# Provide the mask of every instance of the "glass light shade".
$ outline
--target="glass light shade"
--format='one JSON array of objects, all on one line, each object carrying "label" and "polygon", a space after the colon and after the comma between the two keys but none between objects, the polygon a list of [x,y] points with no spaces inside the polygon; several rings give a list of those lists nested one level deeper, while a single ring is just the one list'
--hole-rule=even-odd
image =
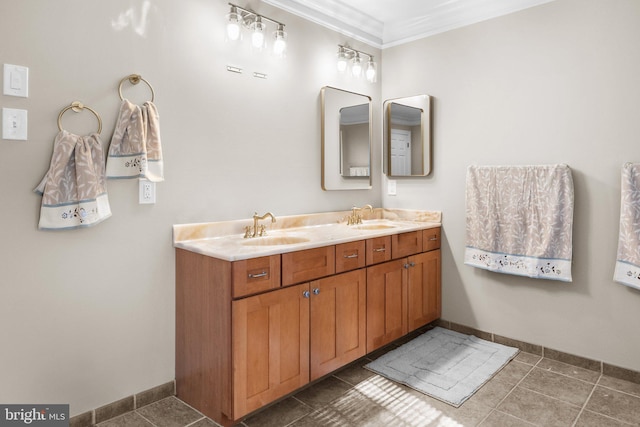
[{"label": "glass light shade", "polygon": [[347,63],[348,59],[345,51],[344,48],[340,47],[337,56],[337,70],[341,73],[345,72],[347,67]]},{"label": "glass light shade", "polygon": [[230,13],[226,15],[227,19],[226,32],[227,30],[227,39],[231,41],[235,41],[240,39],[241,33],[241,18],[237,11],[236,7],[232,7],[232,9]]},{"label": "glass light shade", "polygon": [[375,61],[374,63],[372,58],[371,57],[366,66],[366,68],[365,75],[367,80],[371,83],[375,83],[377,79],[377,69]]},{"label": "glass light shade", "polygon": [[361,59],[358,53],[357,52],[355,57],[354,57],[351,69],[352,73],[354,77],[359,78],[362,72],[362,66]]},{"label": "glass light shade", "polygon": [[262,49],[265,44],[265,36],[264,32],[266,25],[262,22],[260,17],[258,17],[255,22],[250,25],[251,33],[252,46],[256,49]]},{"label": "glass light shade", "polygon": [[273,46],[273,50],[274,54],[280,57],[284,57],[286,53],[287,42],[286,41],[287,35],[284,31],[284,25],[278,25],[278,29],[275,33],[275,40]]}]

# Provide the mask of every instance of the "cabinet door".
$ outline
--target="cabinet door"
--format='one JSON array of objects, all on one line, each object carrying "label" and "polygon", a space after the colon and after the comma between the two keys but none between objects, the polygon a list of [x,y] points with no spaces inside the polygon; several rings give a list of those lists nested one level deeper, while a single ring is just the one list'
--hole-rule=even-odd
[{"label": "cabinet door", "polygon": [[412,331],[441,317],[441,273],[440,269],[441,255],[439,249],[409,257],[408,262],[409,266],[408,270],[408,331]]},{"label": "cabinet door", "polygon": [[307,384],[309,380],[309,314],[308,283],[237,300],[232,302],[233,321],[232,325],[233,347],[233,418],[237,419],[258,408]]},{"label": "cabinet door", "polygon": [[370,352],[402,336],[407,333],[406,298],[406,280],[407,270],[404,266],[407,259],[401,259],[377,265],[367,268],[367,352]]},{"label": "cabinet door", "polygon": [[365,355],[366,349],[366,272],[363,268],[349,272],[311,282],[310,315],[311,381],[321,377]]}]

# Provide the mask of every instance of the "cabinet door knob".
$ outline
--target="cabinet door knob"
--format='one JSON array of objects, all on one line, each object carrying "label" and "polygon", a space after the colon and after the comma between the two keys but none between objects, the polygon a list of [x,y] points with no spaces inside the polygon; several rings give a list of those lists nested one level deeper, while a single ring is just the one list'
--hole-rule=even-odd
[{"label": "cabinet door knob", "polygon": [[319,288],[314,288],[313,290],[313,294],[316,295],[318,295],[320,292]]},{"label": "cabinet door knob", "polygon": [[409,264],[405,263],[403,266],[403,268],[408,269],[409,268]]},{"label": "cabinet door knob", "polygon": [[303,291],[303,297],[306,298],[310,298],[310,292],[308,290],[304,290],[306,291]]},{"label": "cabinet door knob", "polygon": [[413,267],[417,264],[414,262],[410,262],[409,265],[411,267]]}]

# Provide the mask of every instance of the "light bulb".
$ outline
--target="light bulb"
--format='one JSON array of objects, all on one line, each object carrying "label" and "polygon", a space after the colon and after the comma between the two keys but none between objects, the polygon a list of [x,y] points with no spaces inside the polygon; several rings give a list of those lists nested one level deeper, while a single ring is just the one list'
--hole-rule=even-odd
[{"label": "light bulb", "polygon": [[344,48],[340,46],[337,56],[338,57],[337,64],[337,70],[341,73],[345,72],[345,71],[347,67],[347,61],[348,59]]},{"label": "light bulb", "polygon": [[373,63],[373,58],[371,57],[368,62],[366,68],[365,75],[367,80],[371,83],[375,83],[377,79],[377,74],[376,65],[374,61]]},{"label": "light bulb", "polygon": [[232,6],[231,11],[227,16],[227,24],[226,28],[227,34],[227,39],[231,41],[235,41],[239,39],[241,35],[240,16],[237,12],[237,8],[234,6]]},{"label": "light bulb", "polygon": [[359,78],[362,72],[362,66],[361,59],[358,52],[356,55],[353,60],[352,68],[351,68],[353,76],[357,78]]},{"label": "light bulb", "polygon": [[263,48],[265,40],[264,32],[265,24],[261,22],[261,18],[262,17],[258,16],[255,22],[251,24],[252,36],[251,34],[252,46],[258,50]]},{"label": "light bulb", "polygon": [[282,57],[285,55],[287,46],[286,39],[287,35],[284,31],[284,24],[278,24],[278,28],[275,33],[275,39],[273,47],[273,51],[275,55]]}]

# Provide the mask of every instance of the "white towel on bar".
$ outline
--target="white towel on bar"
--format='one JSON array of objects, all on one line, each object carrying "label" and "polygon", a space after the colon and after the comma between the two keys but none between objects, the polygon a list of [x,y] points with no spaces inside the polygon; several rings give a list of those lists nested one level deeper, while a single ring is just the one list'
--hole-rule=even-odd
[{"label": "white towel on bar", "polygon": [[619,234],[618,247],[614,277],[614,281],[640,290],[640,163],[627,163],[622,167],[621,182],[621,201]]},{"label": "white towel on bar", "polygon": [[108,178],[145,178],[155,182],[164,181],[163,168],[163,162],[159,126],[159,117],[157,109],[152,102],[145,102],[142,107],[136,105],[125,99],[122,102],[113,136],[109,148],[106,170]]},{"label": "white towel on bar", "polygon": [[538,166],[468,166],[466,181],[466,237],[465,264],[495,272],[571,282],[572,231],[574,196],[571,169],[565,165],[542,165]]},{"label": "white towel on bar", "polygon": [[49,169],[40,183],[34,191],[42,196],[39,224],[39,229],[70,229],[95,225],[110,217],[111,213],[106,187],[104,158],[102,145],[97,133],[86,136],[80,136],[61,130],[56,137]]}]

